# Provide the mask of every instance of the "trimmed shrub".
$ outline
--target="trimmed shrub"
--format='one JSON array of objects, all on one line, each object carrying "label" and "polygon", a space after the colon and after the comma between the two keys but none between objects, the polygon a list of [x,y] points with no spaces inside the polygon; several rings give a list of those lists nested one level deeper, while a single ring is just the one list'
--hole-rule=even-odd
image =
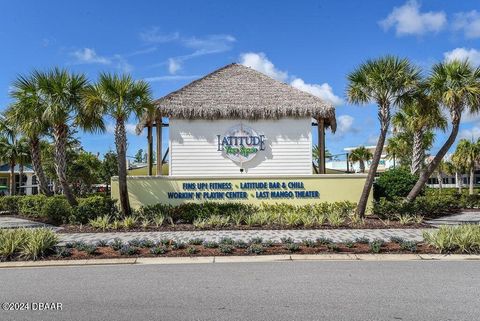
[{"label": "trimmed shrub", "polygon": [[18,203],[19,199],[23,196],[1,196],[0,199],[0,211],[6,211],[10,213],[11,214],[18,214],[19,210],[19,205]]},{"label": "trimmed shrub", "polygon": [[18,210],[20,214],[31,217],[40,217],[42,214],[42,210],[48,198],[44,195],[40,194],[38,195],[29,195],[18,197]]},{"label": "trimmed shrub", "polygon": [[377,201],[381,198],[385,198],[388,200],[392,200],[396,197],[406,197],[417,181],[418,177],[410,173],[409,169],[401,168],[391,169],[386,171],[380,175],[374,184],[374,197]]},{"label": "trimmed shrub", "polygon": [[67,200],[62,196],[53,196],[47,198],[41,212],[41,216],[45,217],[53,223],[58,224],[63,223],[67,223],[68,220],[72,212],[72,208],[69,204]]},{"label": "trimmed shrub", "polygon": [[72,211],[72,215],[68,218],[71,223],[77,223],[86,224],[89,220],[93,220],[98,217],[108,216],[113,217],[117,217],[118,211],[115,204],[115,200],[111,200],[110,198],[102,196],[90,196],[92,197],[82,198],[78,199],[78,206]]}]

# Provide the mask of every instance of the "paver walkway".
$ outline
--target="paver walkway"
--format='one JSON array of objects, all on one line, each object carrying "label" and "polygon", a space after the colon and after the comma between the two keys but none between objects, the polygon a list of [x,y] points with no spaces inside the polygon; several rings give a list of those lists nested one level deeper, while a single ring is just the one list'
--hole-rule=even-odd
[{"label": "paver walkway", "polygon": [[14,217],[4,216],[0,216],[0,229],[5,228],[35,228],[48,227],[52,229],[57,230],[61,229],[61,228],[35,221]]},{"label": "paver walkway", "polygon": [[334,230],[242,230],[194,231],[151,232],[121,232],[91,233],[59,233],[61,244],[68,242],[82,241],[88,243],[94,243],[100,240],[111,241],[116,238],[120,238],[122,241],[127,242],[133,239],[149,239],[154,241],[158,241],[162,239],[169,239],[184,242],[194,238],[199,238],[205,241],[218,241],[224,237],[229,237],[235,240],[241,240],[248,241],[255,237],[260,237],[266,240],[279,241],[285,237],[289,237],[299,242],[305,239],[310,239],[314,240],[320,237],[330,238],[333,242],[342,242],[353,241],[357,238],[362,237],[368,238],[369,240],[380,239],[387,241],[393,236],[402,238],[413,241],[423,241],[422,229],[338,229]]},{"label": "paver walkway", "polygon": [[480,212],[474,211],[466,211],[458,214],[440,217],[435,219],[428,220],[425,222],[435,227],[442,225],[450,225],[473,224],[480,224]]}]

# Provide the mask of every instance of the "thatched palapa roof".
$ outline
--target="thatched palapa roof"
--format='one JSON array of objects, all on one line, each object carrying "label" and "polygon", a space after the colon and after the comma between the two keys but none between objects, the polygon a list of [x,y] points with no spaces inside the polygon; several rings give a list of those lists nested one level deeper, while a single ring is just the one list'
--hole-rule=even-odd
[{"label": "thatched palapa roof", "polygon": [[[327,127],[330,127],[333,132],[336,128],[335,108],[329,103],[315,96],[297,89],[289,85],[273,79],[249,67],[234,63],[223,67],[155,101],[157,116],[187,119],[246,119],[250,120],[267,119],[276,119],[288,117],[304,117],[323,118]],[[146,115],[136,128],[138,133],[146,126]]]}]

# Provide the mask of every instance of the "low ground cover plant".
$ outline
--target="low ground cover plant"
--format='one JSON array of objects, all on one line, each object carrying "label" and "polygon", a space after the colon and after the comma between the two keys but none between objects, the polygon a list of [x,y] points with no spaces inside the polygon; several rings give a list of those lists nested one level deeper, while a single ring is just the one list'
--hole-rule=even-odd
[{"label": "low ground cover plant", "polygon": [[0,230],[0,260],[25,259],[36,260],[47,255],[55,252],[55,248],[58,242],[57,235],[52,230],[44,228],[40,228],[38,229],[18,229]]},{"label": "low ground cover plant", "polygon": [[455,253],[480,254],[480,225],[466,224],[467,225],[453,226],[442,226],[438,229],[431,232],[424,232],[423,236],[426,243],[443,253]]}]

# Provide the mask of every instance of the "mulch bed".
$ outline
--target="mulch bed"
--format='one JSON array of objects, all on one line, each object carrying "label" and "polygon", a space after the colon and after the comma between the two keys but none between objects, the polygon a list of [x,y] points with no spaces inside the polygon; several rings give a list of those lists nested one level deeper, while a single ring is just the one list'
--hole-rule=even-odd
[{"label": "mulch bed", "polygon": [[[143,257],[191,257],[214,256],[256,256],[256,254],[251,254],[247,253],[247,249],[241,248],[235,248],[232,253],[224,254],[217,248],[206,248],[201,245],[187,245],[186,249],[169,249],[165,254],[157,255],[151,254],[149,248],[139,248],[139,252],[135,255],[123,255],[109,247],[98,247],[96,253],[92,255],[74,248],[71,256],[64,258],[60,258],[54,255],[48,256],[43,260],[56,260],[60,259],[67,260],[90,259],[128,258]],[[275,244],[269,247],[264,247],[264,252],[260,255],[293,254],[361,254],[372,253],[368,244],[355,243],[351,249],[344,244],[338,243],[334,243],[337,247],[334,251],[325,245],[314,247],[308,247],[301,245],[299,251],[291,252],[285,248],[285,244]],[[401,249],[399,244],[391,242],[383,244],[380,254],[412,254],[412,252]],[[440,252],[427,245],[419,243],[415,254],[436,254]],[[190,254],[186,251],[188,247],[194,247],[199,251],[195,254]]]}]

